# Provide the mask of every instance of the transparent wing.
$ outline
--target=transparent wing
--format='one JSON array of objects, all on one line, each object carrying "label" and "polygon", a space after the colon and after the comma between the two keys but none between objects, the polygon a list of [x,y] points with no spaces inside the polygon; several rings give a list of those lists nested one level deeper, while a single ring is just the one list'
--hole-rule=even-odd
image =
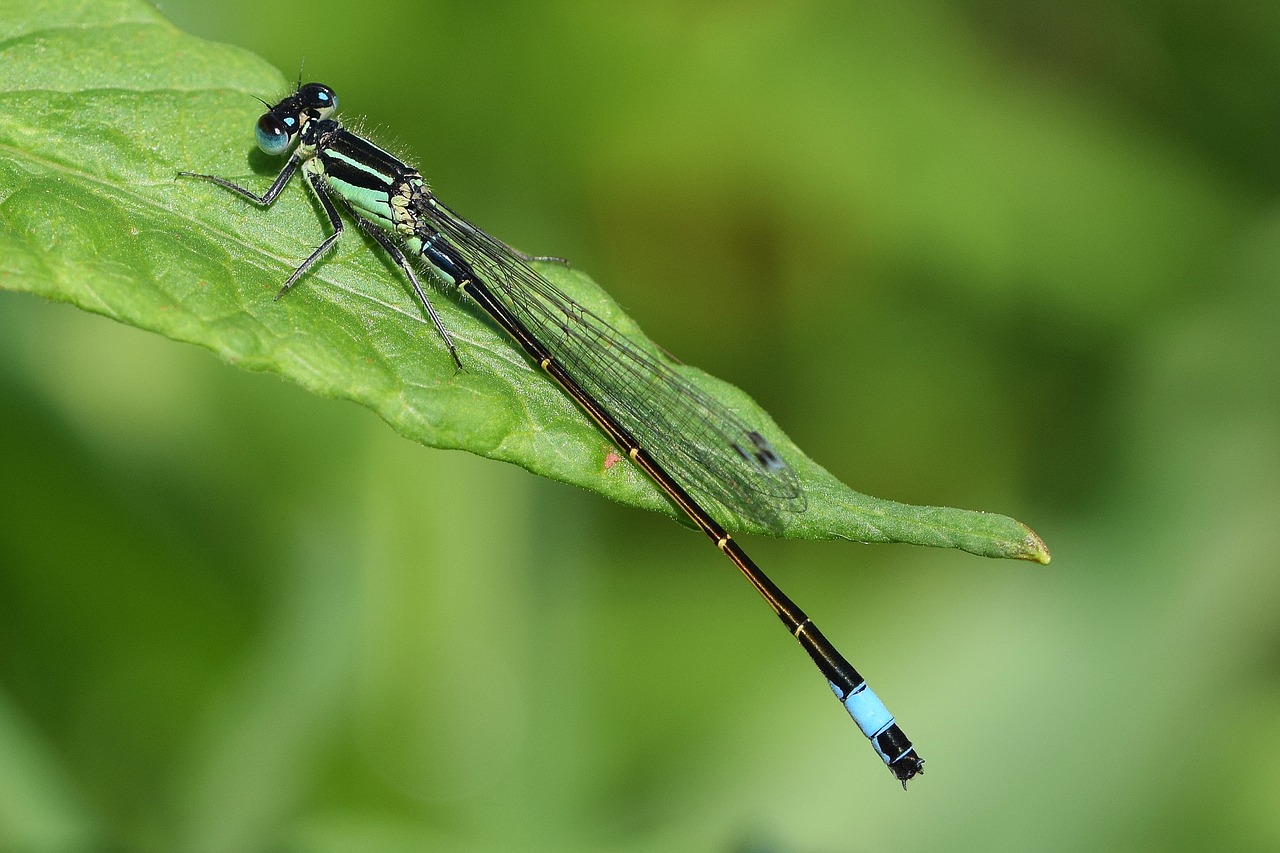
[{"label": "transparent wing", "polygon": [[780,529],[780,512],[802,512],[807,505],[797,477],[764,436],[727,407],[689,382],[657,357],[645,351],[597,315],[572,300],[531,267],[524,257],[432,199],[435,204],[421,213],[456,247],[480,278],[590,396],[594,397],[696,500],[716,504],[772,530]]}]

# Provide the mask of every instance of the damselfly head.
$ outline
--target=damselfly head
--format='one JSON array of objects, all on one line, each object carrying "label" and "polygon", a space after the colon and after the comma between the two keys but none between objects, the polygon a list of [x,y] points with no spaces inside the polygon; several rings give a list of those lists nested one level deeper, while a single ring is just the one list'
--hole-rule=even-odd
[{"label": "damselfly head", "polygon": [[313,120],[328,118],[337,109],[337,98],[332,89],[323,84],[314,82],[301,85],[294,93],[281,100],[259,118],[256,129],[257,142],[261,150],[270,155],[280,155],[288,150],[308,123]]}]

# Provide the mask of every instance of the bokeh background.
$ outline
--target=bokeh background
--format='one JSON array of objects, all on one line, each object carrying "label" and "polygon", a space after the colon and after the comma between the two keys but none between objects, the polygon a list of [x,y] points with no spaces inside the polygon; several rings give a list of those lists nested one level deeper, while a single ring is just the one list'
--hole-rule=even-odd
[{"label": "bokeh background", "polygon": [[1280,5],[1254,0],[1222,6],[1192,2],[596,3],[165,2],[161,9],[184,29],[259,52],[287,75],[327,80],[381,140],[406,149],[450,205],[518,247],[568,257],[603,284],[671,352],[749,390],[813,457],[859,490],[896,500],[1000,511],[1031,524],[1054,551],[1049,568],[913,547],[750,540],[749,549],[869,676],[929,763],[904,795],[756,596],[696,533],[504,465],[410,445],[366,411],[231,368],[206,353],[31,297],[0,293],[0,850],[61,850],[1273,850],[1280,847],[1280,391]]}]

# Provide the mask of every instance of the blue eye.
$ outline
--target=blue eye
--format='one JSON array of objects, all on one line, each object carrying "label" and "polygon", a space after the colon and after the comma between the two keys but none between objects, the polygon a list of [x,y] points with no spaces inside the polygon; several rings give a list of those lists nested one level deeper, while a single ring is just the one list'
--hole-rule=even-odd
[{"label": "blue eye", "polygon": [[337,108],[337,94],[326,85],[319,83],[307,83],[299,89],[298,96],[307,107],[318,111],[325,117]]},{"label": "blue eye", "polygon": [[291,140],[291,131],[296,129],[297,121],[294,117],[287,117],[283,120],[271,113],[266,113],[259,119],[256,129],[256,138],[259,148],[265,153],[272,155],[283,154],[289,147]]}]

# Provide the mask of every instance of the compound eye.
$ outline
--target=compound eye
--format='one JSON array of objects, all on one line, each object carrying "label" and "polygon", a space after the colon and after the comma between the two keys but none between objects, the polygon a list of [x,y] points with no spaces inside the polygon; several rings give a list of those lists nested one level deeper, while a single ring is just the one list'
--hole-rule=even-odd
[{"label": "compound eye", "polygon": [[266,113],[260,117],[256,129],[257,144],[262,151],[270,155],[281,155],[289,148],[292,136],[296,132],[298,122],[295,117],[289,116],[282,118],[273,113]]},{"label": "compound eye", "polygon": [[304,105],[321,113],[324,118],[337,108],[337,96],[331,88],[323,84],[314,82],[306,84],[300,88],[298,94]]}]

